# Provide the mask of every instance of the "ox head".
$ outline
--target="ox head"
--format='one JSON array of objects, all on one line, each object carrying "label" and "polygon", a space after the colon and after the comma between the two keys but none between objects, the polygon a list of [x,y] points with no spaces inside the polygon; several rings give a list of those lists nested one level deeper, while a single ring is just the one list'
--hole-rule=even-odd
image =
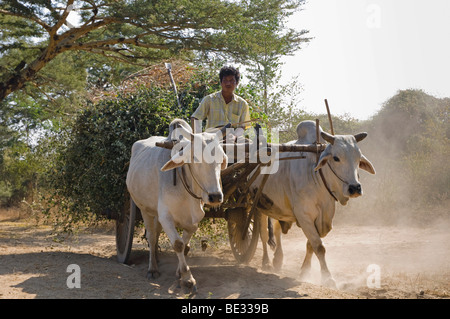
[{"label": "ox head", "polygon": [[174,135],[179,141],[172,150],[171,158],[161,169],[161,171],[168,171],[184,165],[186,171],[185,175],[194,192],[197,196],[201,197],[203,202],[209,205],[214,206],[220,204],[223,200],[223,195],[221,186],[220,175],[221,170],[227,168],[228,158],[219,142],[223,135],[222,132],[215,134],[206,132],[194,134],[182,126],[180,126],[174,130]]},{"label": "ox head", "polygon": [[363,194],[362,186],[359,181],[358,168],[362,169],[372,174],[375,174],[375,170],[372,164],[361,152],[356,142],[362,141],[367,135],[367,133],[361,133],[354,135],[331,135],[325,132],[321,132],[322,138],[330,143],[322,153],[315,168],[315,172],[321,168],[327,171],[327,181],[332,185],[331,189],[341,204],[345,206],[350,197],[357,197]]}]

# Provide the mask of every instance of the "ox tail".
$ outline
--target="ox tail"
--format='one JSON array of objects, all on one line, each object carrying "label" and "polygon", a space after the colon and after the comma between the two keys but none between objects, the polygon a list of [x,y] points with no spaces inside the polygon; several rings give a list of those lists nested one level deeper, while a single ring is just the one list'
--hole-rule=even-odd
[{"label": "ox tail", "polygon": [[271,248],[273,250],[275,250],[276,246],[276,243],[274,239],[274,235],[273,226],[272,218],[269,217],[268,220],[268,231],[269,235],[268,244]]}]

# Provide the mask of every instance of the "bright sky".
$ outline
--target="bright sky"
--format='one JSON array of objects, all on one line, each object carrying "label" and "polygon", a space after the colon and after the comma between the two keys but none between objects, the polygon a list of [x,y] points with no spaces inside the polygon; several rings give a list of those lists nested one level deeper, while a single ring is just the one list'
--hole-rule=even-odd
[{"label": "bright sky", "polygon": [[353,117],[360,119],[366,119],[377,112],[383,103],[401,89],[416,88],[438,97],[450,97],[450,0],[309,0],[303,7],[303,11],[296,13],[288,24],[290,28],[310,30],[309,36],[315,38],[295,55],[284,59],[282,82],[287,82],[294,76],[299,75],[299,81],[303,86],[301,108],[307,111],[317,113],[326,113],[324,99],[327,98],[333,115],[348,113]]}]

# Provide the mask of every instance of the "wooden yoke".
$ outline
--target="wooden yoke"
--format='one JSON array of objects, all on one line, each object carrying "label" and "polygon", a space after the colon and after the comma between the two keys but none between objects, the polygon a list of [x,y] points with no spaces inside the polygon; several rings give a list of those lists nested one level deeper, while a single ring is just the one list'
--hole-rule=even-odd
[{"label": "wooden yoke", "polygon": [[[325,149],[326,145],[319,142],[318,144],[283,144],[267,143],[267,148],[278,148],[278,152],[313,152],[311,153],[321,152]],[[237,143],[235,144],[223,144],[222,146],[225,152],[227,148],[234,148],[236,152],[240,148],[245,148],[245,153],[249,152],[250,147],[251,143]],[[156,142],[156,146],[168,149],[172,149],[179,141],[163,141],[159,142]]]}]

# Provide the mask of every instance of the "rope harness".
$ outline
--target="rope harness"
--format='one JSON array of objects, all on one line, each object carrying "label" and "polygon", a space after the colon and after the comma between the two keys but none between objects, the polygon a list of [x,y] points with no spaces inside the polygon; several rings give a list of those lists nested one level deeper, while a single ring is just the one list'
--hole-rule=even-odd
[{"label": "rope harness", "polygon": [[333,197],[335,201],[339,201],[338,200],[334,194],[332,192],[328,185],[324,176],[321,167],[319,170],[319,174],[324,185],[329,194]]},{"label": "rope harness", "polygon": [[[334,194],[332,192],[326,181],[321,168],[319,170],[319,174],[323,183],[329,194],[333,197],[335,201],[339,201],[338,200]],[[330,169],[337,178],[342,182],[347,185],[349,185],[349,183],[347,182],[339,176],[331,166],[327,160],[327,164]]]},{"label": "rope harness", "polygon": [[185,166],[189,167],[189,171],[193,181],[196,183],[203,192],[208,193],[205,189],[199,182],[193,173],[191,168],[190,165],[182,165],[184,166],[179,167],[180,171],[181,171],[180,178],[184,187],[186,190],[193,198],[202,200],[202,197],[197,195],[192,191],[187,182],[186,178],[186,174],[184,169],[182,168]]}]

